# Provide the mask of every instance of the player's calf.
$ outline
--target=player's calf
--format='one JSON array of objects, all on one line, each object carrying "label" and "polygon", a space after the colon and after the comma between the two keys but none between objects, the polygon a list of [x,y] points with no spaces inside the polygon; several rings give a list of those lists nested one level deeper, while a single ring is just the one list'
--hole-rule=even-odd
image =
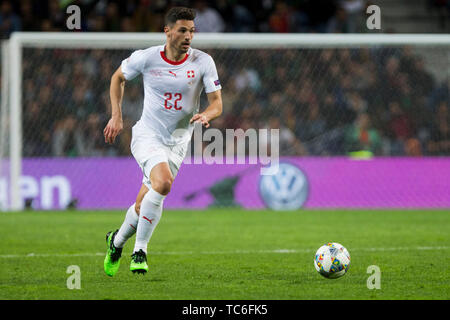
[{"label": "player's calf", "polygon": [[141,206],[142,201],[145,195],[149,190],[147,186],[144,184],[142,184],[141,188],[137,196],[135,204],[135,211],[139,217]]}]

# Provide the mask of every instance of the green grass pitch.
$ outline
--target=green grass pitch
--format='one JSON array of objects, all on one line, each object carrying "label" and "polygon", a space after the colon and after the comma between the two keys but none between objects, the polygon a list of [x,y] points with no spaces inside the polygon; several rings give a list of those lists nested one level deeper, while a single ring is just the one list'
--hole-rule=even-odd
[{"label": "green grass pitch", "polygon": [[[77,211],[0,213],[0,299],[188,299],[241,299],[245,300],[294,299],[450,299],[450,212],[431,210],[394,211],[376,210],[330,211],[305,210],[293,212],[251,211],[231,209],[204,210],[202,211],[174,211],[166,210],[149,244],[149,273],[144,276],[132,274],[128,269],[135,237],[126,244],[118,273],[113,279],[103,273],[106,232],[118,228],[124,217],[124,211]],[[352,259],[349,271],[344,277],[333,280],[324,278],[315,271],[313,261],[315,250],[327,242],[339,242],[349,250]],[[366,269],[371,265],[377,265],[381,270],[381,289],[368,290],[366,282],[369,276]],[[81,273],[81,289],[68,290],[66,282],[69,276],[66,269],[72,265],[79,266]]]}]

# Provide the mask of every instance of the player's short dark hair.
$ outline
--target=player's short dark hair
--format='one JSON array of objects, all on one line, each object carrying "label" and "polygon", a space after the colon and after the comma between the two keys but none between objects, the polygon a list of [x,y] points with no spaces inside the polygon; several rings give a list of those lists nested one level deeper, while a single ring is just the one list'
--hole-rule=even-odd
[{"label": "player's short dark hair", "polygon": [[167,13],[165,17],[165,25],[171,25],[175,24],[177,20],[194,20],[196,16],[196,14],[195,10],[190,8],[184,7],[172,7]]}]

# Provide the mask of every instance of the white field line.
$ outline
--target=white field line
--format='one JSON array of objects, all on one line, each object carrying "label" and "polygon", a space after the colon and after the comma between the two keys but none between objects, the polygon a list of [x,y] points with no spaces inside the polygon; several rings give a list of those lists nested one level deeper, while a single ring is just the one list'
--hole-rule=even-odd
[{"label": "white field line", "polygon": [[[310,249],[275,249],[273,250],[246,250],[224,251],[171,251],[164,252],[162,251],[150,251],[148,255],[216,255],[239,254],[259,254],[270,253],[279,254],[302,253],[312,253],[316,250]],[[105,252],[100,253],[46,253],[13,254],[6,254],[0,255],[0,259],[14,258],[47,257],[81,257],[104,256]],[[430,250],[428,251],[446,250],[450,249],[449,246],[418,246],[414,247],[402,247],[374,248],[355,248],[350,251],[353,252],[372,252],[395,251],[419,251]]]}]

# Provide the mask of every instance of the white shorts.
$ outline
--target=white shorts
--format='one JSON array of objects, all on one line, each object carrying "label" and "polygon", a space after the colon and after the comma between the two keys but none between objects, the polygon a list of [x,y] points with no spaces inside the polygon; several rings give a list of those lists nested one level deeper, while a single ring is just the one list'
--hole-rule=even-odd
[{"label": "white shorts", "polygon": [[167,162],[174,179],[186,155],[189,142],[172,146],[164,144],[158,136],[145,128],[143,124],[138,121],[133,127],[132,129],[131,152],[143,172],[143,178],[142,183],[149,188],[151,187],[150,176],[151,171],[155,165],[163,162]]}]

